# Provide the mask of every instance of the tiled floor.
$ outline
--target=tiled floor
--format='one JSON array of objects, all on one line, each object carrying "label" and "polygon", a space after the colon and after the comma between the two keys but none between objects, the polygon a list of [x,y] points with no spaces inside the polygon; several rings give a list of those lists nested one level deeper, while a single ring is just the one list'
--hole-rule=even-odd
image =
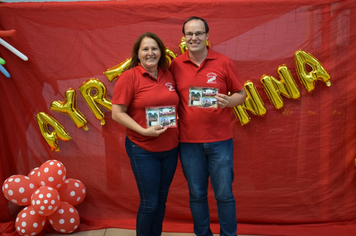
[{"label": "tiled floor", "polygon": [[[84,231],[75,233],[75,232],[70,235],[72,236],[135,236],[135,230],[120,229],[112,228],[107,228],[109,229],[104,229],[89,231]],[[194,234],[192,233],[169,233],[165,232],[161,234],[163,235],[161,236],[194,236]],[[45,234],[45,236],[63,236],[63,234]],[[214,236],[218,236],[218,234],[214,234]],[[242,236],[244,235],[239,235]]]}]

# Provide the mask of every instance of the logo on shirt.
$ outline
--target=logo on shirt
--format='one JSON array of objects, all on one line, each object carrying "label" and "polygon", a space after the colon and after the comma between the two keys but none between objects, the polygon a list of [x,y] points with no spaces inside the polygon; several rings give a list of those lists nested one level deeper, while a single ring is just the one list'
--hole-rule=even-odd
[{"label": "logo on shirt", "polygon": [[217,75],[214,73],[208,73],[207,76],[207,83],[216,84],[217,83],[216,79]]},{"label": "logo on shirt", "polygon": [[169,91],[175,91],[175,90],[171,82],[167,82],[166,84],[165,82],[165,86],[167,86]]}]

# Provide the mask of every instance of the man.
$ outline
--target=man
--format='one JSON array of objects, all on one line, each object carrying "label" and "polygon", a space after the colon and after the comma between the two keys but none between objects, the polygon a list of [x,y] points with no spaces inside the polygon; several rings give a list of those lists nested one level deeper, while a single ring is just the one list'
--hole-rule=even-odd
[{"label": "man", "polygon": [[[176,88],[180,98],[179,117],[180,139],[180,159],[185,177],[188,183],[190,199],[190,207],[194,225],[194,233],[199,236],[204,235],[213,235],[210,226],[210,216],[207,197],[209,175],[217,203],[218,214],[220,227],[220,235],[235,236],[237,231],[236,210],[235,200],[232,190],[232,184],[234,176],[233,165],[233,146],[231,122],[231,108],[242,104],[246,98],[246,94],[241,83],[236,69],[231,59],[217,52],[206,46],[209,30],[208,24],[204,19],[197,17],[190,17],[184,24],[182,29],[188,50],[183,54],[173,60],[170,69],[176,81]],[[189,97],[190,91],[208,88],[217,89],[219,93],[215,97],[218,106],[206,108],[198,105],[191,105]]]}]

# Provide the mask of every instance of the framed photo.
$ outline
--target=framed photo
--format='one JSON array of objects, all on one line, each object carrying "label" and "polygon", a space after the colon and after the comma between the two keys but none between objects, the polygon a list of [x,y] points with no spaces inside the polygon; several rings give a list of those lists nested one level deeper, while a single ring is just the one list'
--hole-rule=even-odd
[{"label": "framed photo", "polygon": [[177,123],[176,107],[174,106],[164,106],[160,107],[146,107],[146,121],[147,127],[149,127],[159,125],[170,128],[171,127],[177,127]]},{"label": "framed photo", "polygon": [[190,87],[189,90],[189,106],[192,106],[204,108],[213,108],[218,109],[217,100],[215,96],[218,92],[218,88],[202,87]]}]

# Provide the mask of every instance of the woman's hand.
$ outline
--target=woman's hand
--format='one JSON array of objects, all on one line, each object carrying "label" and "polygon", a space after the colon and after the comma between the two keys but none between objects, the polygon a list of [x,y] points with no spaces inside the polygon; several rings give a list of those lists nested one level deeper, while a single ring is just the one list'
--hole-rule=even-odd
[{"label": "woman's hand", "polygon": [[148,128],[144,128],[141,126],[126,113],[127,111],[127,106],[120,104],[113,104],[112,107],[112,119],[123,125],[128,128],[144,136],[158,137],[161,134],[167,130],[167,127],[163,127],[159,125],[155,126],[152,126]]},{"label": "woman's hand", "polygon": [[167,127],[163,127],[159,125],[155,125],[157,126],[152,126],[148,128],[145,129],[143,133],[140,133],[145,136],[150,136],[157,137],[161,134],[165,132],[167,129]]}]

